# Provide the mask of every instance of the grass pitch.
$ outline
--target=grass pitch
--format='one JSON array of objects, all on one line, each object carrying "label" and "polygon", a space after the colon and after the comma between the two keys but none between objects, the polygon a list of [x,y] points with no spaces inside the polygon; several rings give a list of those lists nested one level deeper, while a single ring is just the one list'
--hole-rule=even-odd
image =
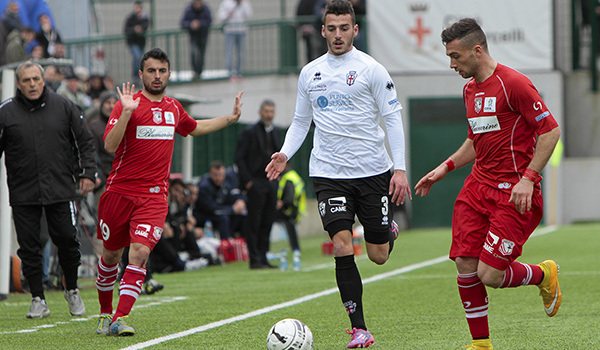
[{"label": "grass pitch", "polygon": [[[62,292],[48,292],[46,297],[51,313],[50,317],[40,320],[25,319],[31,299],[28,294],[10,294],[7,300],[0,302],[0,349],[224,349],[264,349],[267,332],[276,321],[287,317],[301,319],[313,332],[316,350],[344,349],[350,338],[343,330],[350,326],[339,297],[334,277],[333,257],[322,255],[320,245],[327,238],[323,236],[301,238],[303,271],[249,270],[247,263],[232,263],[199,271],[155,275],[155,279],[166,285],[164,290],[151,296],[141,295],[130,316],[129,324],[136,329],[136,336],[117,338],[95,334],[96,320],[99,308],[93,279],[80,279],[81,293],[87,309],[87,317],[70,317]],[[456,271],[452,262],[442,258],[447,255],[450,239],[450,229],[433,229],[402,232],[389,262],[378,267],[363,256],[356,258],[364,283],[364,303],[366,322],[375,339],[374,349],[459,349],[471,341],[456,286]],[[563,296],[562,308],[554,318],[546,317],[537,287],[531,286],[499,290],[488,289],[490,301],[489,316],[491,336],[495,349],[544,349],[600,349],[600,273],[598,257],[600,250],[600,223],[590,223],[562,227],[543,235],[532,237],[526,245],[520,261],[535,264],[551,257],[560,265],[560,283]],[[272,244],[272,250],[289,249],[285,241]]]}]

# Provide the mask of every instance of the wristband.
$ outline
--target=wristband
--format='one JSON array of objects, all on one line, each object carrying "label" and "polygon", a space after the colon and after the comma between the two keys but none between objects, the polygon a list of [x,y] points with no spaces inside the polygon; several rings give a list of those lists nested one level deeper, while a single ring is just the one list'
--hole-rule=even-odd
[{"label": "wristband", "polygon": [[450,158],[449,158],[443,163],[446,164],[448,168],[448,172],[449,172],[455,169],[455,165],[454,161]]},{"label": "wristband", "polygon": [[539,183],[542,179],[542,177],[539,173],[532,169],[528,168],[527,168],[521,177],[526,178],[531,181],[535,184]]}]

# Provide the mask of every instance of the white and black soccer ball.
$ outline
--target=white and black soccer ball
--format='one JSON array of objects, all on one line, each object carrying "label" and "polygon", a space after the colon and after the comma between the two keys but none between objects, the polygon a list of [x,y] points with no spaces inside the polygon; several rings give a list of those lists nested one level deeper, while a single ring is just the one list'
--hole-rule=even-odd
[{"label": "white and black soccer ball", "polygon": [[311,330],[302,322],[296,319],[287,318],[277,322],[270,330],[267,337],[267,350],[312,350],[313,346],[313,336]]}]

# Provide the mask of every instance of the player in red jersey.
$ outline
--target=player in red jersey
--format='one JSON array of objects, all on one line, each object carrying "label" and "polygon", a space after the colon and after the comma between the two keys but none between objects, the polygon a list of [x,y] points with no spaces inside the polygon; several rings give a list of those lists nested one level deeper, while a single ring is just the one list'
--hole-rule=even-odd
[{"label": "player in red jersey", "polygon": [[[106,190],[100,199],[98,211],[98,237],[104,241],[103,255],[98,264],[97,288],[101,312],[96,333],[122,336],[135,334],[134,329],[126,324],[126,319],[140,293],[146,271],[145,267],[149,254],[161,236],[168,209],[167,196],[175,134],[197,136],[214,132],[238,121],[241,114],[241,92],[236,96],[232,114],[208,120],[195,120],[188,115],[178,101],[163,94],[170,76],[170,62],[168,56],[161,49],[155,48],[144,54],[140,62],[139,74],[143,84],[143,90],[136,92],[130,83],[123,84],[122,91],[117,87],[120,98],[112,112],[104,136],[106,151],[115,153],[112,171],[107,180]],[[113,290],[117,275],[117,265],[126,246],[130,246],[129,263],[120,282],[118,306],[114,316],[112,302]]]},{"label": "player in red jersey", "polygon": [[441,180],[453,169],[475,162],[455,203],[452,227],[452,241],[450,256],[456,263],[458,274],[457,280],[460,294],[473,340],[467,349],[492,349],[487,318],[488,302],[486,287],[501,288],[535,285],[539,287],[547,315],[554,316],[562,303],[558,279],[558,267],[554,261],[547,260],[538,265],[529,265],[515,261],[521,254],[523,245],[541,220],[543,208],[539,174],[547,163],[560,136],[560,128],[530,80],[522,74],[506,66],[499,64],[489,55],[485,34],[474,19],[462,19],[442,32],[442,41],[450,58],[450,66],[464,78],[471,78],[464,88],[463,95],[470,127],[468,137],[461,147],[444,162],[426,175],[415,186],[416,194],[427,195],[434,183]]}]

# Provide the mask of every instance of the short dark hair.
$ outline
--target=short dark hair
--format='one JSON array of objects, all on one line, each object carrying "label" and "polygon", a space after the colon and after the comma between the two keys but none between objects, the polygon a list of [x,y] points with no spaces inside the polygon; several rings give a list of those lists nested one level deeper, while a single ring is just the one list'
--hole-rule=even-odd
[{"label": "short dark hair", "polygon": [[449,27],[443,30],[441,34],[442,43],[445,45],[457,39],[463,40],[468,47],[472,47],[475,45],[479,45],[487,51],[487,41],[485,33],[475,19],[471,18],[463,18],[453,24]]},{"label": "short dark hair", "polygon": [[267,99],[263,100],[260,106],[259,110],[263,110],[262,109],[267,106],[272,107],[276,106],[272,99]]},{"label": "short dark hair", "polygon": [[350,14],[352,21],[352,25],[356,25],[356,19],[354,10],[352,4],[349,0],[333,0],[326,3],[324,14],[323,12],[322,22],[325,23],[325,19],[328,14],[332,14],[338,16],[346,14]]},{"label": "short dark hair", "polygon": [[150,58],[152,58],[157,60],[161,62],[167,62],[168,68],[170,71],[170,61],[167,54],[162,50],[159,48],[153,48],[145,53],[142,57],[140,61],[140,70],[142,71],[144,70],[145,62]]},{"label": "short dark hair", "polygon": [[209,168],[212,169],[220,169],[225,167],[224,164],[221,160],[215,160],[211,162]]}]

